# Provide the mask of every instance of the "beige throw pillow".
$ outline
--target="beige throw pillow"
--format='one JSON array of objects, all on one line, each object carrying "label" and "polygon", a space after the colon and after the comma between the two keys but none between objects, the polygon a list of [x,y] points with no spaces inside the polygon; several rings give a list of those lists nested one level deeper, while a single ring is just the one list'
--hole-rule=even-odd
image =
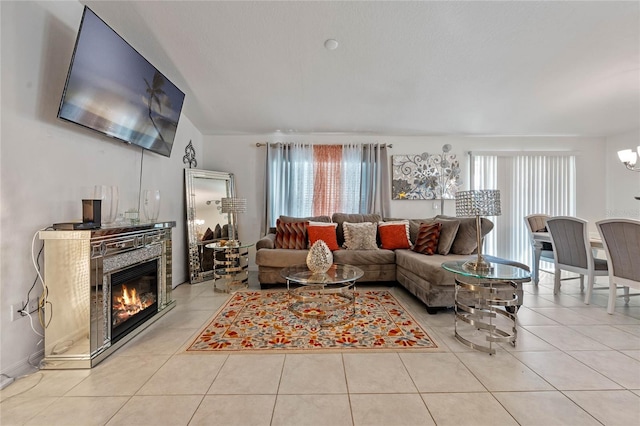
[{"label": "beige throw pillow", "polygon": [[376,238],[377,230],[377,224],[368,222],[356,223],[342,222],[345,240],[343,247],[349,250],[374,250],[378,249]]},{"label": "beige throw pillow", "polygon": [[434,222],[438,222],[442,224],[441,231],[438,244],[438,254],[444,255],[448,255],[451,251],[452,246],[457,235],[460,224],[460,222],[456,220],[449,220],[439,219]]},{"label": "beige throw pillow", "polygon": [[[473,217],[468,217],[464,218],[455,218],[459,223],[459,228],[456,235],[450,250],[451,254],[460,254],[465,255],[472,254],[477,252],[477,242],[476,219]],[[493,228],[493,222],[486,218],[481,218],[481,237],[484,238]],[[440,221],[449,217],[440,216],[436,216],[436,220]]]}]

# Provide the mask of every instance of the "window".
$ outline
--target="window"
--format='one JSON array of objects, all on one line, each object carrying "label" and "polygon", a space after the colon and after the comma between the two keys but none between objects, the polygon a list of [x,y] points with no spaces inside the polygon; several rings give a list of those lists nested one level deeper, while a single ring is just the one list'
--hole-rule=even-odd
[{"label": "window", "polygon": [[543,213],[551,215],[575,215],[576,201],[575,154],[568,152],[549,153],[495,152],[471,152],[470,156],[471,178],[471,189],[500,189],[502,216],[488,218],[495,223],[494,231],[488,234],[485,243],[485,253],[530,264],[531,252],[528,235],[524,221],[525,216],[536,213]]},{"label": "window", "polygon": [[386,165],[386,148],[378,144],[321,145],[285,144],[268,144],[265,186],[266,228],[273,227],[277,218],[281,215],[301,217],[325,215],[331,215],[336,212],[349,213],[385,213],[381,193],[382,168]]}]

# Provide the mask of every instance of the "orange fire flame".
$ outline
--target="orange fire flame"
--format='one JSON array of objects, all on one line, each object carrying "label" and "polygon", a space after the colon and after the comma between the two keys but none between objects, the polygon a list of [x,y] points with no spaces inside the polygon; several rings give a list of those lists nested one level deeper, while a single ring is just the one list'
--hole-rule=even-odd
[{"label": "orange fire flame", "polygon": [[142,304],[137,294],[137,292],[135,288],[131,289],[130,293],[126,286],[123,286],[123,296],[120,301],[124,303],[124,305],[138,305]]},{"label": "orange fire flame", "polygon": [[124,285],[122,285],[122,296],[116,297],[112,308],[114,312],[114,326],[118,325],[139,312],[152,305],[154,301],[153,298],[149,298],[143,301],[138,294],[136,288],[129,289]]}]

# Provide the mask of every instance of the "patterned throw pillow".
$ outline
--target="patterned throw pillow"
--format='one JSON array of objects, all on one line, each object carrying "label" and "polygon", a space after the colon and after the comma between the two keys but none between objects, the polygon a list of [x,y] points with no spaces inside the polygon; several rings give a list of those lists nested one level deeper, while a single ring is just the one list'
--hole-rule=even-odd
[{"label": "patterned throw pillow", "polygon": [[302,250],[307,248],[307,230],[308,222],[282,222],[279,218],[276,223],[276,231],[275,248],[286,249],[293,249]]},{"label": "patterned throw pillow", "polygon": [[343,226],[345,241],[343,247],[349,250],[374,250],[378,249],[376,240],[377,228],[377,223],[366,222],[356,223],[343,222]]},{"label": "patterned throw pillow", "polygon": [[460,223],[460,220],[439,219],[433,220],[423,221],[420,226],[423,224],[429,224],[440,223],[441,225],[439,239],[438,243],[437,254],[444,255],[448,255],[450,252],[454,241],[457,234]]},{"label": "patterned throw pillow", "polygon": [[381,222],[378,227],[378,231],[380,235],[381,243],[381,248],[390,250],[399,249],[407,249],[411,247],[408,237],[408,221],[406,225],[402,223],[390,224]]},{"label": "patterned throw pillow", "polygon": [[419,229],[415,244],[414,243],[413,251],[424,254],[429,255],[435,254],[438,248],[440,233],[442,224],[437,222],[430,224],[425,223],[421,224]]},{"label": "patterned throw pillow", "polygon": [[337,242],[336,231],[337,223],[327,223],[309,222],[307,229],[308,236],[309,240],[309,248],[318,240],[323,240],[327,245],[331,251],[339,250],[339,246]]}]

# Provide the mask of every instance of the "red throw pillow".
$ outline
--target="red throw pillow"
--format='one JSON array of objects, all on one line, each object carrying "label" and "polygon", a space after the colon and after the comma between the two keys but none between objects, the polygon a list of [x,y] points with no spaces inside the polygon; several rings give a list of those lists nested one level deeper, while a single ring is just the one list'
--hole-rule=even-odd
[{"label": "red throw pillow", "polygon": [[437,251],[438,245],[442,224],[437,222],[432,224],[422,223],[420,226],[413,249],[416,252],[428,255],[434,255]]},{"label": "red throw pillow", "polygon": [[379,229],[378,229],[381,241],[381,248],[390,250],[397,249],[407,249],[411,247],[407,237],[407,226],[404,224],[391,224],[393,225],[379,226]]},{"label": "red throw pillow", "polygon": [[326,224],[330,226],[323,225],[325,226],[309,225],[307,231],[309,239],[309,246],[311,246],[318,240],[323,240],[327,245],[331,251],[339,250],[339,246],[337,242],[336,230],[337,224]]},{"label": "red throw pillow", "polygon": [[303,250],[307,248],[307,230],[308,222],[282,222],[278,218],[276,225],[276,231],[275,248],[288,249],[294,249]]}]

